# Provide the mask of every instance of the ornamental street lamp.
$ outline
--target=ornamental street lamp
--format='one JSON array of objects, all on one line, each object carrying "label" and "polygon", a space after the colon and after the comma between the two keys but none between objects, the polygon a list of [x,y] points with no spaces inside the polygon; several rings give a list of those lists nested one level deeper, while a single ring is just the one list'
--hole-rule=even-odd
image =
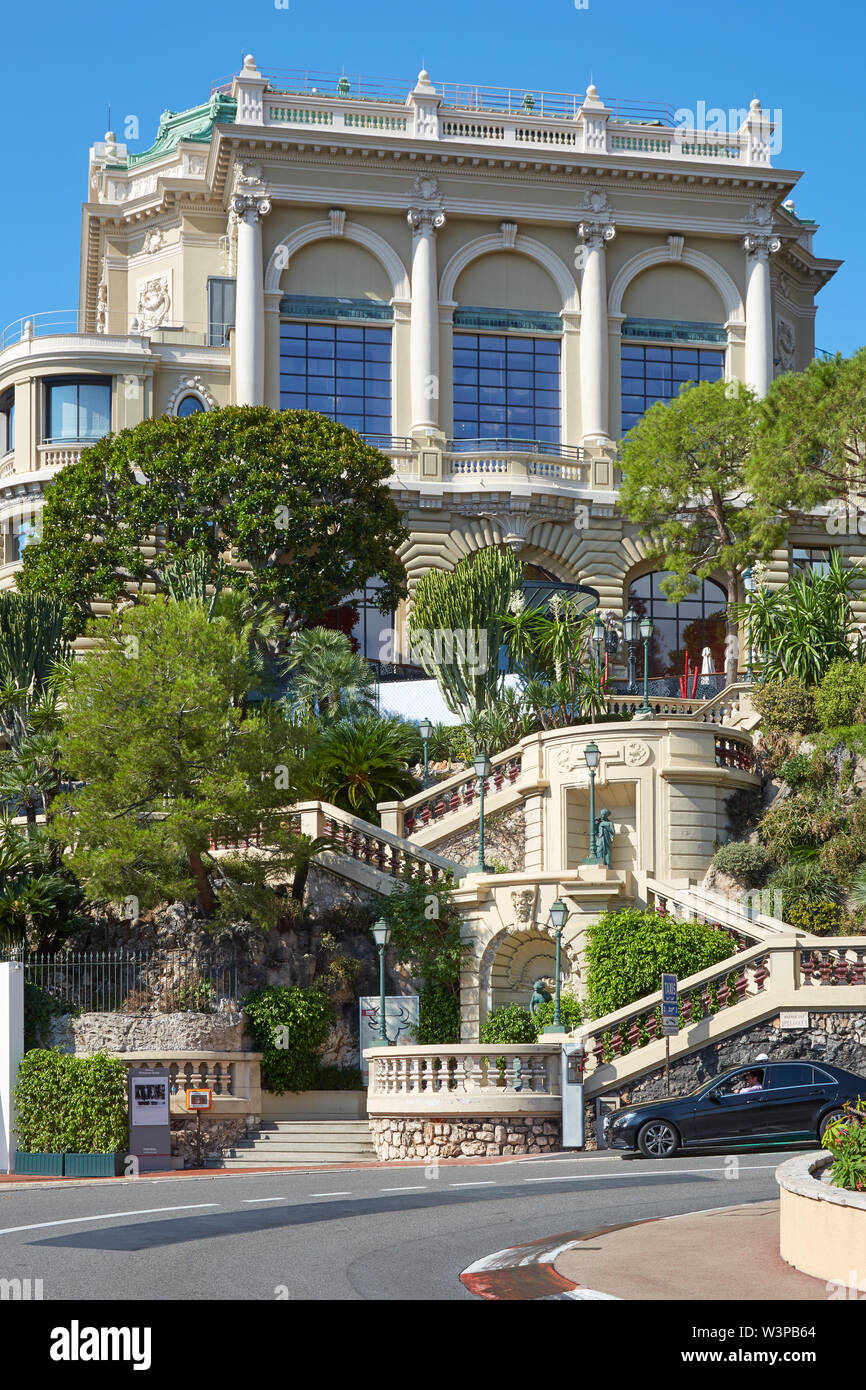
[{"label": "ornamental street lamp", "polygon": [[602,667],[602,652],[605,642],[606,630],[605,625],[600,615],[597,612],[592,629],[592,641],[595,647],[596,659],[596,668],[597,674],[600,674]]},{"label": "ornamental street lamp", "polygon": [[385,1024],[385,949],[390,940],[391,928],[382,918],[374,923],[371,931],[379,953],[380,973],[380,1013],[379,1034],[375,1042],[370,1044],[371,1047],[384,1047],[393,1045],[392,1041],[388,1039]]},{"label": "ornamental street lamp", "polygon": [[565,1033],[561,1018],[561,941],[562,931],[569,914],[568,908],[561,898],[557,898],[550,910],[550,919],[555,931],[556,952],[555,963],[555,996],[553,1022],[541,1031],[545,1033]]},{"label": "ornamental street lamp", "polygon": [[623,629],[624,639],[628,647],[628,694],[632,695],[637,693],[636,670],[636,650],[639,639],[639,617],[634,608],[630,608],[623,620]]},{"label": "ornamental street lamp", "polygon": [[[751,685],[753,678],[753,671],[752,666],[753,660],[750,611],[746,619],[748,643],[747,648],[747,666],[746,679]],[[750,566],[745,572],[744,581],[745,579],[746,601],[749,611],[753,600],[753,585],[752,570]]]},{"label": "ornamental street lamp", "polygon": [[600,757],[600,750],[594,740],[584,747],[584,757],[590,778],[589,838],[589,855],[582,861],[584,864],[595,865],[599,864],[596,847],[595,816],[595,779]]},{"label": "ornamental street lamp", "polygon": [[651,713],[648,697],[649,643],[652,638],[654,627],[651,617],[643,617],[640,621],[640,634],[643,641],[644,649],[643,696],[643,703],[639,710],[641,714]]},{"label": "ornamental street lamp", "polygon": [[419,723],[419,732],[422,740],[424,753],[424,763],[423,786],[426,791],[429,779],[429,764],[428,760],[429,752],[429,743],[432,733],[432,724],[429,720],[425,719]]},{"label": "ornamental street lamp", "polygon": [[473,766],[478,783],[480,816],[479,821],[479,859],[476,868],[476,872],[485,872],[489,871],[484,859],[484,833],[485,799],[486,782],[491,772],[491,762],[487,755],[482,752],[476,755],[473,761]]}]

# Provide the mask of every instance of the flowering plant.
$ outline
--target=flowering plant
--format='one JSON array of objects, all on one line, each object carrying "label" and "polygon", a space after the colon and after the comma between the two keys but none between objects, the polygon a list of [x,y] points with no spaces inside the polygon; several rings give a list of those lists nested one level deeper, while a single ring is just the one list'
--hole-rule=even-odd
[{"label": "flowering plant", "polygon": [[866,1192],[866,1101],[859,1097],[855,1106],[846,1101],[843,1114],[828,1126],[822,1138],[822,1145],[834,1156],[830,1170],[831,1181],[835,1186],[859,1192]]}]

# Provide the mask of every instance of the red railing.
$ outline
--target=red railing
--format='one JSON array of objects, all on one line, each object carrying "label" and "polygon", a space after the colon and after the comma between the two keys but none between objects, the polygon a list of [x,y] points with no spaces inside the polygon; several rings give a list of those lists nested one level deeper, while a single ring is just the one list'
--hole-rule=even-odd
[{"label": "red railing", "polygon": [[[473,805],[479,793],[479,781],[473,774],[457,785],[438,792],[433,792],[422,802],[413,804],[412,809],[406,812],[404,820],[404,832],[407,836],[462,809]],[[492,769],[490,777],[485,781],[485,795],[495,793],[514,783],[520,775],[522,760],[521,754],[517,754]]]}]

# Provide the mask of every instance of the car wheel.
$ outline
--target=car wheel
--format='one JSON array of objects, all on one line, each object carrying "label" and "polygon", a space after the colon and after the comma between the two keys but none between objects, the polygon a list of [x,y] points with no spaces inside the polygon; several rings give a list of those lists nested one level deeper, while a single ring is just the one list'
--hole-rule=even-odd
[{"label": "car wheel", "polygon": [[819,1126],[819,1139],[823,1139],[825,1133],[829,1126],[839,1120],[845,1118],[845,1112],[840,1108],[832,1110],[822,1117]]},{"label": "car wheel", "polygon": [[664,1158],[673,1156],[679,1148],[679,1136],[673,1125],[663,1120],[649,1121],[641,1127],[637,1137],[638,1146],[642,1154],[648,1158]]}]

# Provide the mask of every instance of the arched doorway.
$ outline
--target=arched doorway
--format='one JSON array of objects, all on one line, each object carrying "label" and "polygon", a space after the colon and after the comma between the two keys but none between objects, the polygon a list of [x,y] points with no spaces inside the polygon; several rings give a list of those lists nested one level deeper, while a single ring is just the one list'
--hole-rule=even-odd
[{"label": "arched doorway", "polygon": [[649,616],[653,622],[653,634],[649,654],[649,676],[654,679],[667,679],[678,682],[689,671],[702,670],[704,648],[709,648],[714,672],[723,674],[725,665],[726,610],[728,598],[726,589],[716,581],[695,579],[695,590],[679,603],[670,602],[663,590],[663,583],[672,576],[670,572],[656,571],[642,575],[629,585],[628,604],[640,617]]}]

